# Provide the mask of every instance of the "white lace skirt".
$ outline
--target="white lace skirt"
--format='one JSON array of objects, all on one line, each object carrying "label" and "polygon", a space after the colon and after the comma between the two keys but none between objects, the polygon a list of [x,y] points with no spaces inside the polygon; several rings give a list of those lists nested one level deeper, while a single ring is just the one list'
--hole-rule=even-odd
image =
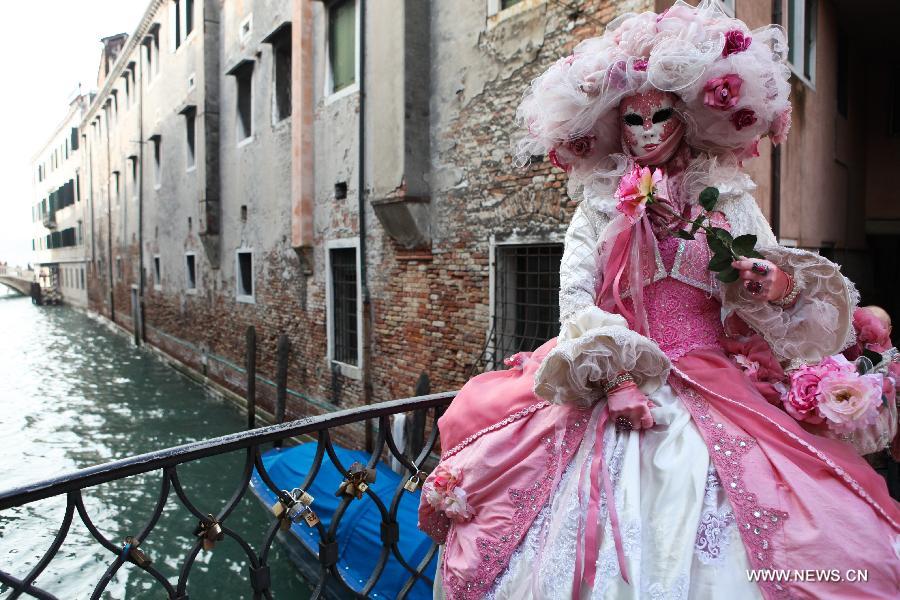
[{"label": "white lace skirt", "polygon": [[[646,432],[617,433],[611,423],[607,425],[603,438],[604,452],[613,484],[630,585],[621,578],[604,497],[600,510],[601,540],[594,589],[582,588],[582,598],[621,600],[630,599],[716,599],[739,600],[763,598],[756,584],[748,580],[749,563],[734,522],[733,512],[711,463],[708,451],[686,408],[667,384],[650,396],[657,406],[651,410],[657,426]],[[486,598],[495,599],[570,599],[579,530],[579,502],[577,491],[581,470],[589,468],[595,436],[589,430],[547,507],[539,514],[519,548]],[[589,477],[585,475],[581,492],[585,508],[589,494]],[[435,581],[434,598],[444,598],[439,579]],[[596,422],[599,404],[591,423]]]}]

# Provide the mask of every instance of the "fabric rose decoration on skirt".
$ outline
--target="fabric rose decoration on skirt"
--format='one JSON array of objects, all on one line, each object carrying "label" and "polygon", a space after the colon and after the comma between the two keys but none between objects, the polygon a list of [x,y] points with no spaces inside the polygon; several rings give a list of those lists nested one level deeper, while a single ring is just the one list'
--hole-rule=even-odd
[{"label": "fabric rose decoration on skirt", "polygon": [[436,511],[441,512],[449,519],[456,522],[465,522],[471,520],[474,516],[474,512],[468,503],[465,490],[459,485],[462,477],[462,472],[458,468],[442,464],[437,467],[431,480],[425,483],[422,493],[430,506]]},{"label": "fabric rose decoration on skirt", "polygon": [[798,420],[815,424],[824,422],[828,428],[837,433],[849,433],[873,424],[883,403],[883,376],[879,374],[860,374],[856,366],[840,355],[825,358],[819,365],[801,367],[791,374],[791,386],[784,404],[785,410]]}]

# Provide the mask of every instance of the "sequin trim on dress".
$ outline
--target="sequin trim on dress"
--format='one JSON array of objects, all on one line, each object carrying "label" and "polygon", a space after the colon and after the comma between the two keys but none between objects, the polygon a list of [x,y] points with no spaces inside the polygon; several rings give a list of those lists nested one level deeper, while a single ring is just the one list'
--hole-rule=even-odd
[{"label": "sequin trim on dress", "polygon": [[900,529],[900,524],[893,520],[875,500],[864,490],[860,484],[833,461],[827,455],[798,436],[785,428],[762,413],[748,406],[743,405],[714,392],[695,382],[683,372],[673,367],[673,371],[686,382],[709,394],[732,404],[737,404],[759,416],[778,429],[792,439],[803,446],[826,464],[862,498],[864,499],[896,529]]},{"label": "sequin trim on dress", "polygon": [[[704,398],[673,377],[669,382],[684,402],[701,432],[710,450],[710,456],[722,480],[736,517],[738,528],[747,551],[748,558],[755,569],[771,569],[775,567],[772,540],[776,532],[782,528],[788,517],[788,513],[760,503],[756,495],[747,489],[744,477],[743,459],[756,444],[754,438],[738,435],[722,422],[716,422],[710,413],[708,402]],[[758,581],[759,586],[765,589],[767,598],[789,599],[794,596],[778,582],[769,582]]]},{"label": "sequin trim on dress", "polygon": [[506,426],[537,411],[551,404],[547,401],[541,401],[516,412],[497,422],[469,436],[452,448],[441,455],[441,460],[451,457],[485,434]]},{"label": "sequin trim on dress", "polygon": [[589,416],[586,411],[581,411],[566,428],[558,452],[552,435],[544,437],[543,442],[547,456],[544,476],[526,489],[509,488],[508,493],[514,508],[509,530],[498,539],[479,537],[475,541],[480,560],[473,579],[466,580],[445,571],[441,574],[450,600],[473,600],[483,597],[492,586],[500,573],[507,568],[511,557],[546,502],[555,478],[560,461],[568,463],[581,441]]}]

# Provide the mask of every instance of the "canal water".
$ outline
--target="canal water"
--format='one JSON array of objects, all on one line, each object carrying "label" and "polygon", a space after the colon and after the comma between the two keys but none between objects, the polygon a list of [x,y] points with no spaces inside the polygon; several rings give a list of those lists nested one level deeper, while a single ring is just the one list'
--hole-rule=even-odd
[{"label": "canal water", "polygon": [[[0,285],[0,488],[4,489],[137,454],[238,431],[245,426],[245,417],[235,406],[212,395],[171,368],[149,351],[135,348],[128,339],[70,307],[35,307],[29,299],[8,294]],[[65,501],[55,498],[0,512],[0,569],[22,578],[46,551],[64,515]],[[84,490],[85,506],[102,533],[116,543],[137,532],[152,512],[162,480],[156,471]],[[68,539],[36,584],[64,600],[86,599],[114,556],[94,542],[76,514]],[[210,552],[201,552],[192,570],[187,591],[192,600],[251,598],[247,576],[248,563],[236,543],[227,539]],[[239,480],[245,454],[239,453],[206,459],[179,468],[179,476],[189,498],[205,512],[215,513],[229,499]],[[191,535],[197,522],[172,493],[156,528],[141,547],[174,585],[183,560],[196,539]],[[129,564],[122,567],[102,598],[157,599],[166,597],[163,589],[149,575]],[[249,491],[226,523],[257,549],[271,518]],[[277,543],[270,558],[273,595],[277,598],[306,599],[310,591]],[[12,594],[0,583],[0,599]]]}]

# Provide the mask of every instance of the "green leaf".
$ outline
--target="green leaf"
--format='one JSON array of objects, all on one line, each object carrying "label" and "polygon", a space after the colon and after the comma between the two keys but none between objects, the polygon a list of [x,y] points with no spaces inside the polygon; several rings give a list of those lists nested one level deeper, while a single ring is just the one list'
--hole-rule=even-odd
[{"label": "green leaf", "polygon": [[734,253],[743,256],[747,256],[753,252],[757,241],[757,236],[750,234],[744,234],[734,239],[732,245],[732,249]]},{"label": "green leaf", "polygon": [[729,268],[723,270],[717,273],[716,278],[725,283],[731,283],[735,281],[739,278],[739,274],[738,270],[734,268],[729,266]]},{"label": "green leaf", "polygon": [[731,248],[733,241],[732,235],[727,230],[717,227],[713,227],[709,229],[714,235],[716,237],[722,241],[727,246],[725,247]]},{"label": "green leaf", "polygon": [[754,249],[748,252],[744,255],[747,258],[751,258],[766,259],[766,257],[762,254]]},{"label": "green leaf", "polygon": [[731,256],[722,254],[717,254],[712,257],[708,264],[709,271],[719,272],[728,269],[731,265],[732,260]]},{"label": "green leaf", "polygon": [[684,230],[677,230],[674,232],[676,236],[682,239],[689,240],[693,240],[694,236],[690,233]]},{"label": "green leaf", "polygon": [[707,243],[714,255],[724,255],[731,256],[731,252],[728,248],[718,237],[711,235],[706,235]]},{"label": "green leaf", "polygon": [[708,211],[713,210],[719,198],[719,190],[714,187],[707,187],[700,193],[699,200],[701,206]]}]

